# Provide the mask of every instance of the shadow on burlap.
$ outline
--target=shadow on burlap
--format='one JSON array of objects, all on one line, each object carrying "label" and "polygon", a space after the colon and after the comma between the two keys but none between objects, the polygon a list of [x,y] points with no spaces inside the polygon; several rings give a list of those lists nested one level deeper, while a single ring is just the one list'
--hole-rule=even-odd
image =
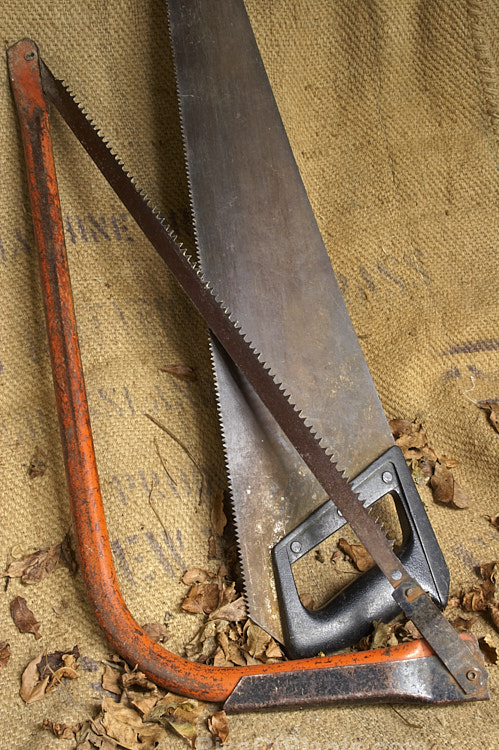
[{"label": "shadow on burlap", "polygon": [[[464,512],[434,505],[428,493],[422,496],[451,571],[451,591],[478,582],[475,565],[498,557],[497,536],[485,517],[497,511],[497,436],[476,402],[499,400],[497,279],[499,11],[493,2],[318,2],[248,0],[247,7],[306,188],[387,415],[421,421],[434,447],[461,462],[454,475],[475,503]],[[210,506],[225,484],[205,329],[111,191],[63,124],[54,115],[53,134],[83,358],[102,487],[120,585],[133,615],[141,622],[158,621],[171,612],[169,648],[179,653],[200,624],[195,616],[179,614],[178,605],[186,591],[179,578],[187,566],[207,567]],[[27,35],[35,39],[56,75],[66,78],[131,171],[189,246],[192,242],[165,10],[161,2],[45,2],[43,7],[22,0],[3,3],[2,26],[5,47]],[[2,295],[0,372],[2,505],[1,540],[5,568],[12,554],[57,542],[71,528],[19,135],[5,65],[0,78],[1,195],[0,254]],[[2,672],[2,748],[30,749],[71,746],[38,729],[44,717],[72,723],[98,712],[101,664],[110,651],[87,603],[80,578],[60,568],[38,585],[27,588],[14,580],[0,597],[0,639],[11,643],[12,657]],[[491,667],[492,701],[451,707],[337,707],[231,717],[231,739],[235,747],[329,748],[372,750],[445,747],[494,748],[499,742],[497,668]],[[84,658],[79,679],[27,707],[18,696],[21,671],[41,650],[70,649],[77,643]],[[42,640],[17,633],[8,606],[17,593],[23,595],[41,623]],[[198,505],[199,475],[183,451],[144,414],[153,414],[185,442],[207,475],[202,502]],[[195,367],[199,381],[187,384],[159,370],[176,362]],[[37,448],[46,454],[46,475],[30,479],[27,464]],[[481,617],[473,628],[477,635],[494,634]],[[178,482],[175,493],[167,478],[158,451]],[[172,735],[167,747],[183,747],[183,741]],[[165,538],[150,498],[170,536]]]}]

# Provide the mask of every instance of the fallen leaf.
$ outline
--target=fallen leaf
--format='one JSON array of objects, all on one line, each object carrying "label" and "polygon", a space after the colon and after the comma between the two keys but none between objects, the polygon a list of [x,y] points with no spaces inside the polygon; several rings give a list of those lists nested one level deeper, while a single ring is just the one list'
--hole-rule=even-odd
[{"label": "fallen leaf", "polygon": [[210,613],[217,609],[219,601],[219,587],[217,583],[212,582],[192,585],[188,595],[180,605],[182,610],[192,613]]},{"label": "fallen leaf", "polygon": [[445,465],[438,462],[436,462],[434,473],[430,480],[430,485],[432,489],[435,501],[444,504],[448,504],[452,502],[454,494],[454,479],[452,475]]},{"label": "fallen leaf", "polygon": [[157,643],[164,643],[170,636],[167,626],[163,623],[147,623],[141,626],[143,629],[152,640]]},{"label": "fallen leaf", "polygon": [[119,745],[127,750],[139,750],[143,747],[139,740],[139,732],[143,725],[142,719],[134,709],[120,703],[116,703],[112,698],[104,697],[102,701],[102,705],[103,715],[100,721],[108,736],[117,741]]},{"label": "fallen leaf", "polygon": [[50,676],[46,676],[42,681],[40,678],[38,667],[44,655],[41,655],[32,660],[27,666],[23,672],[21,679],[20,697],[28,704],[41,700],[45,695],[50,678]]},{"label": "fallen leaf", "polygon": [[197,568],[191,568],[186,571],[182,577],[182,581],[184,584],[189,586],[195,583],[203,583],[213,578],[215,575],[203,569]]},{"label": "fallen leaf", "polygon": [[20,578],[21,582],[27,584],[35,584],[42,580],[52,572],[58,565],[62,565],[66,567],[73,573],[76,569],[76,565],[69,542],[68,534],[62,542],[55,544],[50,547],[42,548],[33,553],[25,555],[19,560],[13,561],[4,575],[5,577],[14,578]]},{"label": "fallen leaf", "polygon": [[80,655],[77,645],[70,651],[57,651],[42,655],[38,668],[40,679],[43,679],[48,676],[55,680],[56,675],[63,677],[67,675],[60,675],[61,671],[68,671],[68,676],[73,679],[73,674],[77,665],[77,661]]},{"label": "fallen leaf", "polygon": [[467,618],[459,615],[452,620],[450,620],[450,624],[459,632],[463,632],[470,631],[473,624],[477,621],[478,617],[473,617]]},{"label": "fallen leaf", "polygon": [[497,631],[499,631],[499,605],[495,604],[489,604],[488,611],[493,624]]},{"label": "fallen leaf", "polygon": [[220,607],[209,615],[209,620],[220,619],[235,622],[241,621],[247,618],[247,613],[244,598],[240,596],[239,598]]},{"label": "fallen leaf", "polygon": [[459,509],[464,509],[470,507],[473,503],[472,499],[468,496],[457,482],[454,482],[454,489],[452,501],[453,506]]},{"label": "fallen leaf", "polygon": [[102,687],[106,690],[114,694],[119,695],[122,693],[123,687],[121,681],[122,672],[115,669],[106,664],[104,670],[102,678]]},{"label": "fallen leaf", "polygon": [[499,561],[494,560],[488,563],[482,564],[480,567],[480,574],[483,579],[492,581],[493,583],[497,583],[499,579]]},{"label": "fallen leaf", "polygon": [[350,558],[359,571],[364,572],[368,570],[374,566],[374,562],[371,556],[362,544],[349,544],[346,539],[342,538],[338,541],[339,549]]},{"label": "fallen leaf", "polygon": [[217,558],[217,554],[216,539],[214,534],[211,534],[208,541],[208,550],[207,555],[208,559],[213,559]]},{"label": "fallen leaf", "polygon": [[215,497],[211,514],[211,524],[216,534],[220,537],[222,536],[225,527],[227,523],[227,518],[224,512],[224,493],[222,492]]},{"label": "fallen leaf", "polygon": [[487,608],[487,603],[484,590],[483,590],[482,586],[473,586],[468,591],[463,594],[461,604],[464,610],[469,612],[474,611],[485,611]]},{"label": "fallen leaf", "polygon": [[125,672],[122,676],[122,680],[123,688],[137,687],[143,690],[154,691],[158,689],[152,681],[147,678],[145,674],[139,671],[134,670],[129,672]]},{"label": "fallen leaf", "polygon": [[499,433],[499,403],[493,403],[489,404],[479,404],[479,407],[483,409],[487,412],[487,416],[490,423],[495,430]]},{"label": "fallen leaf", "polygon": [[47,467],[47,462],[45,453],[38,447],[36,447],[33,456],[31,457],[28,469],[28,474],[31,479],[44,475],[46,471]]},{"label": "fallen leaf", "polygon": [[193,749],[196,745],[197,733],[196,727],[198,718],[202,710],[202,705],[197,701],[193,699],[188,699],[168,692],[144,718],[144,722],[156,722],[165,727],[170,727],[190,744]]},{"label": "fallen leaf", "polygon": [[197,376],[195,371],[191,366],[176,364],[171,365],[166,365],[160,368],[160,371],[171,374],[180,379],[188,381],[193,382],[197,380]]},{"label": "fallen leaf", "polygon": [[26,600],[22,596],[18,596],[10,602],[11,617],[21,633],[32,633],[35,637],[35,639],[40,639],[41,635],[39,632],[40,626],[40,622],[37,621],[32,611],[28,608]]},{"label": "fallen leaf", "polygon": [[394,631],[394,626],[380,621],[373,621],[373,631],[361,640],[357,647],[361,650],[366,650],[378,648],[385,648],[389,646],[397,645],[398,641]]},{"label": "fallen leaf", "polygon": [[484,654],[487,660],[492,664],[497,664],[498,660],[498,649],[496,645],[492,642],[492,638],[487,635],[478,639],[478,643],[481,650]]},{"label": "fallen leaf", "polygon": [[226,743],[229,737],[229,729],[227,716],[224,710],[221,710],[211,716],[209,716],[207,722],[208,728],[213,737],[219,739],[222,745]]},{"label": "fallen leaf", "polygon": [[51,732],[56,737],[59,739],[68,739],[73,740],[75,735],[80,730],[80,725],[71,725],[63,723],[58,723],[46,718],[42,721],[42,728]]},{"label": "fallen leaf", "polygon": [[0,669],[4,667],[8,662],[10,658],[10,644],[6,641],[0,641]]},{"label": "fallen leaf", "polygon": [[414,426],[412,422],[408,420],[396,418],[389,421],[389,425],[393,435],[395,439],[399,438],[403,435],[409,435],[413,432]]}]

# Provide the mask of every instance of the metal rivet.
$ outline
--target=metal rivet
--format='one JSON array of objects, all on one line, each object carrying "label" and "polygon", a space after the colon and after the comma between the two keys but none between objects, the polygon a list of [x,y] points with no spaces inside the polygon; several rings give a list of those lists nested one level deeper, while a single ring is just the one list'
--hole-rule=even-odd
[{"label": "metal rivet", "polygon": [[30,52],[26,52],[24,57],[26,61],[30,61],[36,58],[34,57],[36,56],[34,51],[28,51]]},{"label": "metal rivet", "polygon": [[296,540],[292,542],[290,546],[292,552],[296,554],[300,552],[301,550],[301,543],[298,541]]},{"label": "metal rivet", "polygon": [[386,471],[382,473],[382,480],[383,482],[388,484],[388,483],[392,482],[393,478],[392,472]]},{"label": "metal rivet", "polygon": [[409,597],[415,592],[415,589],[412,587],[407,587],[409,588],[405,589],[405,594],[408,598]]},{"label": "metal rivet", "polygon": [[476,672],[473,670],[471,670],[467,672],[466,676],[468,680],[472,681],[476,680],[478,676]]},{"label": "metal rivet", "polygon": [[394,570],[391,575],[391,578],[396,581],[401,579],[402,578],[402,574],[400,570]]},{"label": "metal rivet", "polygon": [[343,517],[343,515],[340,510],[337,509],[337,512],[338,516]]}]

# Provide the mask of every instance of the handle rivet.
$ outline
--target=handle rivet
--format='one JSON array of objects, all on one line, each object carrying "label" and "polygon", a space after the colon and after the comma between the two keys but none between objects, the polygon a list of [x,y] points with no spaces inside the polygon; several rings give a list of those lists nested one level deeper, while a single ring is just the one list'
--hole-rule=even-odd
[{"label": "handle rivet", "polygon": [[388,484],[393,481],[393,476],[391,472],[389,471],[385,471],[382,475],[382,481],[387,484]]},{"label": "handle rivet", "polygon": [[26,52],[24,57],[26,61],[30,61],[34,59],[35,59],[35,53],[32,49],[31,51]]},{"label": "handle rivet", "polygon": [[393,571],[391,575],[391,578],[396,581],[400,580],[402,577],[402,575],[401,571],[396,569],[396,570]]},{"label": "handle rivet", "polygon": [[414,592],[416,590],[412,587],[408,587],[405,591],[405,592],[406,597],[410,597]]},{"label": "handle rivet", "polygon": [[295,553],[295,554],[300,552],[301,550],[301,543],[298,541],[296,540],[292,542],[290,546],[292,552]]},{"label": "handle rivet", "polygon": [[471,670],[467,672],[466,676],[468,680],[472,681],[476,680],[478,676],[476,671],[472,670]]}]

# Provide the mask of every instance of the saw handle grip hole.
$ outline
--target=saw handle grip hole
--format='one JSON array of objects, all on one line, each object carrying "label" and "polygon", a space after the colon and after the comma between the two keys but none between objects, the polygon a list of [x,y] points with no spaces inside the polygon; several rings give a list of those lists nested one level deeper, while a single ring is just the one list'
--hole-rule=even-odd
[{"label": "saw handle grip hole", "polygon": [[[392,595],[393,587],[376,566],[353,577],[355,570],[352,565],[350,573],[339,577],[341,590],[330,592],[320,608],[302,593],[301,597],[292,567],[309,552],[325,562],[319,567],[326,573],[334,567],[330,562],[331,544],[326,545],[324,551],[320,544],[342,529],[342,536],[352,538],[344,528],[346,523],[332,501],[328,500],[277,544],[272,551],[275,577],[284,635],[284,645],[290,658],[312,657],[320,652],[330,653],[355,644],[371,631],[373,620],[388,622],[401,612]],[[445,606],[448,594],[449,578],[447,567],[400,449],[394,446],[359,475],[352,483],[366,507],[376,505],[370,512],[378,516],[378,500],[389,495],[398,517],[398,530],[390,523],[391,538],[395,530],[395,551],[411,575],[439,606]]]}]

